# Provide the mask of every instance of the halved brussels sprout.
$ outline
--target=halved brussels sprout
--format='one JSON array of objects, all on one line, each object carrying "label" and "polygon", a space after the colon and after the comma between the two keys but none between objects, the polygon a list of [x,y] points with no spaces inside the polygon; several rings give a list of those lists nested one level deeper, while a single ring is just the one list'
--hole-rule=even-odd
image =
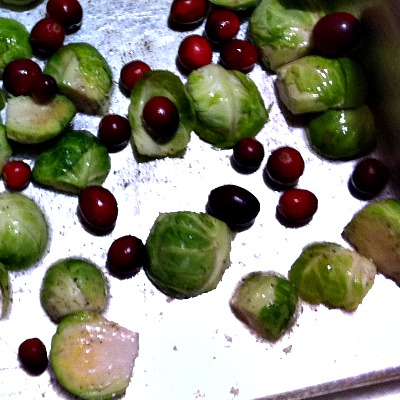
[{"label": "halved brussels sprout", "polygon": [[3,3],[9,5],[17,6],[19,7],[23,7],[35,2],[36,0],[2,0]]},{"label": "halved brussels sprout", "polygon": [[108,105],[113,82],[111,69],[105,58],[102,55],[95,47],[87,43],[78,42],[64,45],[49,58],[43,72],[54,77],[58,85],[60,92],[70,98],[74,103],[79,111],[89,114],[100,114],[104,113]]},{"label": "halved brussels sprout", "polygon": [[359,306],[373,284],[376,273],[376,267],[371,260],[357,253],[338,244],[329,242],[317,242],[306,246],[289,271],[289,279],[294,285],[299,295],[303,300],[312,304],[323,304],[331,308],[341,308],[348,311],[353,311]]},{"label": "halved brussels sprout", "polygon": [[[181,156],[184,152],[190,139],[190,135],[193,129],[195,121],[195,116],[192,104],[185,87],[179,77],[167,70],[152,70],[143,75],[134,87],[131,93],[129,111],[129,118],[132,129],[132,143],[137,152],[143,156],[154,158]],[[143,109],[146,103],[155,96],[161,96],[166,97],[173,102],[178,109],[179,115],[179,126],[176,132],[168,142],[164,143],[158,143],[152,139],[146,130],[142,119]]]},{"label": "halved brussels sprout", "polygon": [[298,297],[293,285],[290,281],[285,278],[273,273],[261,272],[254,272],[244,277],[237,287],[230,301],[230,305],[234,314],[257,334],[267,339],[275,341],[287,331],[295,319],[298,309]]},{"label": "halved brussels sprout", "polygon": [[315,55],[309,55],[296,60],[282,66],[277,69],[277,76],[276,85],[279,97],[283,103],[291,113],[296,114],[325,111],[332,108],[340,109],[358,107],[365,103],[367,91],[367,83],[365,75],[359,64],[355,61],[347,57],[335,58],[327,58]]},{"label": "halved brussels sprout", "polygon": [[238,10],[248,9],[254,7],[258,4],[260,0],[210,0],[210,3],[215,6],[225,8],[227,9]]},{"label": "halved brussels sprout", "polygon": [[106,147],[94,135],[87,131],[80,130],[67,132],[55,145],[39,155],[36,160],[32,170],[32,177],[36,182],[59,191],[78,194],[83,188],[93,185],[101,185],[107,177],[111,167],[110,157]]},{"label": "halved brussels sprout", "polygon": [[0,174],[4,166],[10,158],[13,152],[7,137],[6,132],[6,128],[4,125],[0,124]]},{"label": "halved brussels sprout", "polygon": [[144,268],[146,274],[152,283],[162,292],[168,296],[178,298],[185,298],[194,297],[216,288],[220,281],[226,269],[230,264],[230,254],[232,233],[225,223],[205,213],[198,213],[186,211],[177,212],[160,213],[152,227],[146,242],[146,246],[149,258],[149,262]]},{"label": "halved brussels sprout", "polygon": [[0,262],[0,296],[2,300],[1,302],[1,306],[0,319],[1,319],[5,318],[8,314],[10,309],[11,299],[11,294],[9,276],[8,272],[4,265]]},{"label": "halved brussels sprout", "polygon": [[61,386],[73,394],[83,399],[104,400],[111,399],[124,394],[130,382],[139,348],[139,334],[121,326],[115,322],[110,321],[95,312],[84,311],[69,315],[61,321],[51,341],[50,358],[51,365],[57,380]]},{"label": "halved brussels sprout", "polygon": [[245,137],[255,137],[267,121],[269,113],[265,106],[263,99],[255,83],[244,73],[233,70],[227,70],[218,64],[210,64],[191,72],[188,77],[187,86],[189,94],[192,98],[197,118],[196,125],[194,129],[201,139],[219,148],[226,148],[234,146],[239,140]]}]

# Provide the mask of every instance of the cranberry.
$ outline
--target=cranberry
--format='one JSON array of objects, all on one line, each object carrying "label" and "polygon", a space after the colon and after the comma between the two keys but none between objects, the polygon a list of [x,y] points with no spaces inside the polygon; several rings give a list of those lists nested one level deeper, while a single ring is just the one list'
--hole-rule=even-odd
[{"label": "cranberry", "polygon": [[186,37],[181,43],[178,50],[178,58],[179,62],[186,70],[191,71],[195,70],[212,62],[212,56],[213,52],[212,47],[208,39],[200,35],[195,34]]},{"label": "cranberry", "polygon": [[50,101],[54,98],[58,91],[58,86],[56,80],[52,76],[45,74],[41,74],[34,83],[31,90],[31,94],[35,101],[41,104],[44,104]]},{"label": "cranberry", "polygon": [[389,177],[389,169],[382,161],[372,158],[368,158],[359,162],[355,167],[350,181],[354,189],[359,193],[366,196],[371,197],[376,195],[384,188],[388,181]]},{"label": "cranberry", "polygon": [[125,93],[129,95],[133,88],[136,84],[140,77],[147,72],[151,70],[150,66],[144,62],[139,60],[134,60],[124,65],[121,70],[120,75],[120,85]]},{"label": "cranberry", "polygon": [[172,137],[179,127],[179,120],[180,122],[179,112],[175,104],[171,100],[166,97],[160,96],[156,96],[147,101],[143,109],[142,117],[145,128],[154,141],[161,143],[167,142]]},{"label": "cranberry", "polygon": [[241,72],[246,73],[250,72],[254,67],[258,60],[258,52],[255,46],[250,42],[246,40],[240,39],[232,39],[225,43],[221,51],[221,60],[227,69],[232,70],[237,70]]},{"label": "cranberry", "polygon": [[183,24],[194,24],[199,22],[203,20],[207,14],[208,10],[208,0],[173,0],[170,11],[170,18],[174,23]]},{"label": "cranberry", "polygon": [[124,117],[117,114],[108,114],[103,116],[99,123],[98,132],[98,137],[103,144],[110,150],[116,150],[121,149],[127,145],[131,136],[131,127],[128,119]]},{"label": "cranberry", "polygon": [[283,185],[295,185],[304,171],[305,165],[303,158],[298,150],[288,146],[284,146],[273,150],[267,161],[266,170],[269,178],[274,182]]},{"label": "cranberry", "polygon": [[134,276],[147,261],[147,254],[145,246],[141,240],[135,236],[129,235],[128,235],[117,238],[110,246],[107,256],[107,264],[112,273],[119,277]]},{"label": "cranberry", "polygon": [[30,338],[21,343],[18,350],[18,357],[22,365],[26,371],[34,375],[39,375],[45,371],[48,365],[48,360],[47,351],[45,346],[43,342],[38,338]]},{"label": "cranberry", "polygon": [[207,18],[205,26],[205,30],[206,36],[213,42],[220,43],[234,38],[238,33],[240,29],[240,20],[238,16],[232,11],[224,8],[211,11]]},{"label": "cranberry", "polygon": [[3,72],[3,85],[6,91],[15,96],[24,95],[30,95],[32,87],[35,82],[42,73],[40,66],[37,63],[30,59],[24,58],[19,58],[21,59],[16,59],[7,64]]},{"label": "cranberry", "polygon": [[23,161],[19,160],[13,160],[6,163],[3,168],[2,172],[2,176],[4,180],[5,184],[7,188],[13,190],[20,191],[26,188],[30,184],[32,174],[31,169],[29,165]]},{"label": "cranberry", "polygon": [[63,27],[59,22],[54,19],[50,17],[45,17],[37,22],[31,30],[30,39],[31,44],[34,51],[39,55],[47,56],[50,55],[60,48],[63,45],[65,37],[65,31]]},{"label": "cranberry", "polygon": [[82,190],[79,196],[79,202],[78,206],[80,214],[89,227],[93,229],[94,231],[105,232],[111,231],[114,227],[118,214],[118,207],[117,202],[113,194],[106,188],[99,186],[89,186]]},{"label": "cranberry", "polygon": [[324,56],[333,57],[338,57],[347,54],[357,46],[363,35],[361,22],[352,14],[345,12],[335,12],[326,15],[319,20],[315,25],[312,32],[311,41],[316,52]]},{"label": "cranberry", "polygon": [[80,28],[82,22],[83,16],[83,10],[81,5],[78,0],[48,0],[46,7],[47,15],[60,23],[64,28],[67,32],[71,32],[75,31]]},{"label": "cranberry", "polygon": [[297,224],[304,224],[308,223],[316,212],[318,207],[318,201],[316,196],[311,192],[305,189],[291,188],[282,194],[279,200],[278,207],[279,212],[282,217],[289,222]]},{"label": "cranberry", "polygon": [[237,166],[241,169],[250,171],[254,171],[258,169],[263,159],[265,154],[263,145],[255,138],[244,138],[239,140],[233,148],[233,159]]},{"label": "cranberry", "polygon": [[252,226],[260,210],[260,204],[257,198],[249,191],[239,186],[228,184],[216,188],[211,191],[208,198],[208,202],[206,206],[207,213],[223,221],[234,231],[244,231]]}]

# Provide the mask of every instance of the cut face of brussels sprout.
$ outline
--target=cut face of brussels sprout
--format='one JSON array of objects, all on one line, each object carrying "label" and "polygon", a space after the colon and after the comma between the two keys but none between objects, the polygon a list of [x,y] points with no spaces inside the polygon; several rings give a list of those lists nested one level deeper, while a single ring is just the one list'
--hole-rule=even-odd
[{"label": "cut face of brussels sprout", "polygon": [[[129,111],[129,118],[132,129],[132,144],[137,152],[144,157],[155,158],[182,156],[190,139],[190,135],[195,123],[195,116],[192,104],[185,87],[179,77],[169,71],[163,70],[147,71],[139,80],[131,92]],[[154,141],[146,130],[142,119],[143,109],[146,103],[155,96],[162,96],[167,98],[173,102],[177,108],[179,113],[179,127],[170,140],[165,143],[158,143]]]},{"label": "cut face of brussels sprout", "polygon": [[144,268],[147,276],[158,289],[168,296],[178,298],[185,298],[194,297],[216,288],[230,262],[230,254],[232,233],[225,223],[207,214],[184,211],[180,212],[161,213],[157,218],[152,227],[146,242],[149,259],[149,263]]},{"label": "cut face of brussels sprout", "polygon": [[363,207],[351,220],[345,227],[342,234],[343,238],[361,254],[374,262],[379,272],[392,279],[398,284],[400,284],[400,201],[396,199],[382,199],[370,203]]},{"label": "cut face of brussels sprout", "polygon": [[189,94],[193,101],[197,118],[195,131],[201,139],[219,148],[226,148],[234,146],[239,140],[245,137],[255,137],[268,120],[268,112],[257,86],[248,76],[238,71],[228,70],[219,65],[210,64],[191,72],[188,77],[187,86]]},{"label": "cut face of brussels sprout", "polygon": [[227,8],[225,9],[239,10],[251,8],[256,6],[259,2],[259,0],[210,0],[210,3],[218,7]]},{"label": "cut face of brussels sprout", "polygon": [[61,47],[48,60],[43,73],[53,76],[57,83],[60,92],[70,98],[74,103],[79,111],[89,114],[102,114],[108,105],[109,98],[112,87],[112,74],[111,69],[106,60],[95,47],[87,43],[71,43]]},{"label": "cut face of brussels sprout", "polygon": [[124,394],[129,384],[133,372],[134,362],[138,355],[139,345],[139,339],[138,334],[127,329],[114,322],[108,320],[95,312],[79,312],[64,318],[60,323],[52,339],[50,353],[50,362],[55,375],[60,385],[73,394],[83,399],[106,400]]},{"label": "cut face of brussels sprout", "polygon": [[41,143],[51,139],[61,134],[69,125],[73,119],[76,113],[76,108],[73,102],[63,95],[57,95],[49,102],[44,104],[40,104],[34,101],[32,97],[28,96],[22,96],[10,97],[8,101],[6,115],[6,125],[7,137],[17,142],[31,144]]},{"label": "cut face of brussels sprout", "polygon": [[54,321],[58,322],[64,317],[78,311],[90,311],[103,312],[106,306],[108,290],[105,278],[99,268],[90,262],[80,259],[69,258],[58,262],[49,267],[43,279],[41,289],[41,302],[45,310]]},{"label": "cut face of brussels sprout", "polygon": [[346,160],[356,159],[372,151],[376,144],[376,134],[374,118],[372,112],[366,104],[356,108],[337,110],[328,110],[312,118],[309,123],[307,130],[307,136],[310,145],[318,154],[327,159]]},{"label": "cut face of brussels sprout", "polygon": [[298,297],[296,292],[292,283],[286,279],[275,274],[262,272],[256,272],[248,275],[240,282],[233,295],[230,301],[230,305],[234,314],[257,334],[269,340],[276,340],[286,332],[292,324],[297,313],[298,303]]},{"label": "cut face of brussels sprout", "polygon": [[43,254],[47,246],[48,240],[48,226],[44,216],[40,208],[28,197],[19,193],[9,192],[4,192],[0,194],[0,260],[8,270],[17,270],[31,267]]},{"label": "cut face of brussels sprout", "polygon": [[4,125],[0,124],[0,172],[1,172],[4,166],[11,156],[12,154],[12,149],[9,143],[6,133],[6,128]]},{"label": "cut face of brussels sprout", "polygon": [[93,185],[101,185],[107,177],[111,167],[110,157],[106,147],[101,143],[97,137],[86,131],[71,131],[61,137],[59,141],[52,147],[40,154],[36,160],[32,172],[32,176],[35,181],[43,185],[60,191],[72,193],[79,193],[83,188]]},{"label": "cut face of brussels sprout", "polygon": [[[22,58],[31,58],[32,54],[32,49],[30,43],[30,35],[24,25],[14,19],[8,18],[0,18],[0,79],[2,76],[3,70],[8,63],[15,59]],[[13,2],[3,1],[6,4],[18,4],[18,1]],[[21,5],[30,3],[32,1],[20,1]]]},{"label": "cut face of brussels sprout", "polygon": [[310,44],[312,29],[316,23],[325,13],[321,6],[317,0],[308,0],[304,1],[294,0],[262,0],[257,6],[251,16],[249,24],[250,32],[255,45],[258,48],[260,56],[264,66],[274,71],[281,66],[304,56],[310,53],[312,45]]},{"label": "cut face of brussels sprout", "polygon": [[376,268],[373,262],[354,251],[347,249],[336,243],[324,242],[320,242],[311,244],[305,247],[299,257],[293,264],[289,272],[289,279],[294,285],[298,294],[303,300],[312,304],[323,304],[331,308],[341,308],[348,311],[353,311],[359,306],[373,284],[376,273]]},{"label": "cut face of brussels sprout", "polygon": [[4,318],[8,315],[10,307],[11,301],[11,295],[9,277],[7,269],[6,269],[2,263],[0,263],[0,290],[1,304],[0,319]]},{"label": "cut face of brussels sprout", "polygon": [[276,85],[280,99],[292,114],[296,114],[325,111],[331,108],[349,108],[361,106],[365,102],[367,91],[367,84],[365,75],[359,65],[353,60],[347,57],[337,58],[327,58],[313,55],[309,55],[284,65],[277,69],[277,76]]}]

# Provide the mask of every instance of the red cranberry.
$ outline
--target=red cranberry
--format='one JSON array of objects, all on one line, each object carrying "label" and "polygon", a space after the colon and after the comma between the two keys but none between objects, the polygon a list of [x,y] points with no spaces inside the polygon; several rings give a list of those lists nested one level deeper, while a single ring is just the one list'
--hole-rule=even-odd
[{"label": "red cranberry", "polygon": [[241,72],[246,73],[250,72],[254,67],[258,60],[258,51],[254,45],[250,42],[246,40],[238,39],[232,39],[225,43],[221,51],[221,60],[227,69],[232,70],[237,70]]},{"label": "red cranberry", "polygon": [[81,25],[83,17],[83,10],[81,5],[78,0],[48,0],[46,7],[47,15],[60,23],[64,28],[68,32],[76,31]]},{"label": "red cranberry", "polygon": [[181,43],[178,50],[178,59],[181,65],[188,71],[192,71],[209,64],[212,62],[212,56],[213,52],[212,47],[208,39],[200,35],[195,34],[186,37]]},{"label": "red cranberry", "polygon": [[144,62],[139,60],[134,60],[124,65],[121,70],[120,75],[120,84],[125,93],[129,95],[133,88],[136,84],[140,77],[147,72],[151,70],[150,66]]},{"label": "red cranberry", "polygon": [[32,47],[37,54],[46,56],[50,55],[60,48],[63,45],[65,37],[65,30],[61,24],[53,18],[49,17],[45,17],[37,22],[32,29],[30,36],[30,40]]},{"label": "red cranberry", "polygon": [[6,163],[3,168],[2,172],[2,176],[4,181],[7,188],[13,190],[20,191],[26,188],[29,184],[31,180],[31,169],[29,165],[23,161],[19,160],[13,160]]},{"label": "red cranberry", "polygon": [[48,365],[48,359],[47,352],[46,348],[44,344],[40,339],[36,338],[30,338],[21,343],[18,350],[18,357],[21,363],[25,370],[31,374],[35,375],[39,375],[43,373],[46,369]]},{"label": "red cranberry", "polygon": [[233,159],[237,166],[242,169],[250,171],[254,171],[258,169],[265,155],[263,146],[257,139],[253,138],[244,138],[238,141],[233,148]]},{"label": "red cranberry", "polygon": [[208,0],[173,0],[170,11],[170,18],[174,23],[181,24],[194,24],[199,22],[203,20],[207,14],[208,8]]},{"label": "red cranberry", "polygon": [[213,42],[220,43],[234,38],[238,33],[240,29],[240,19],[233,11],[226,9],[220,8],[222,9],[216,9],[210,12],[207,18],[205,26],[205,30],[206,36]]},{"label": "red cranberry", "polygon": [[43,75],[39,76],[33,85],[31,90],[31,94],[35,101],[41,104],[47,103],[54,98],[58,91],[58,86],[56,80],[52,76],[45,74],[41,74]]},{"label": "red cranberry", "polygon": [[131,136],[131,127],[128,119],[122,116],[115,114],[109,114],[104,116],[101,120],[99,124],[98,131],[98,137],[103,144],[110,150],[116,150],[121,149],[127,145]]}]

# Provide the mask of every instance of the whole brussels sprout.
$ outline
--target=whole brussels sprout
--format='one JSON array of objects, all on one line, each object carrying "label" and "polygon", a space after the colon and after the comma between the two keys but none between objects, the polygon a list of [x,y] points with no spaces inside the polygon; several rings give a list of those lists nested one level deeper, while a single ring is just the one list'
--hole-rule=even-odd
[{"label": "whole brussels sprout", "polygon": [[41,302],[44,308],[53,321],[58,322],[63,318],[68,315],[78,311],[95,311],[100,313],[104,311],[107,303],[108,289],[105,278],[99,268],[91,262],[81,259],[69,258],[57,262],[49,267],[44,276],[40,292]]},{"label": "whole brussels sprout", "polygon": [[198,213],[186,211],[161,213],[154,222],[146,242],[149,260],[148,264],[144,266],[144,271],[152,283],[162,292],[170,297],[181,298],[194,297],[216,288],[230,262],[230,255],[232,232],[225,223],[205,213]]},{"label": "whole brussels sprout", "polygon": [[196,125],[194,129],[201,139],[219,148],[226,148],[234,146],[239,140],[245,137],[255,137],[267,121],[269,115],[261,95],[256,85],[248,76],[241,72],[233,70],[227,70],[220,65],[210,64],[191,72],[188,76],[187,85],[188,91],[193,101],[197,118]]},{"label": "whole brussels sprout", "polygon": [[12,192],[4,192],[0,194],[0,260],[8,270],[18,270],[28,268],[41,258],[48,244],[48,227],[47,222],[42,211],[35,202],[23,194]]},{"label": "whole brussels sprout", "polygon": [[369,259],[357,253],[338,244],[329,242],[316,242],[305,247],[300,255],[291,266],[289,273],[289,280],[293,283],[298,294],[303,300],[312,304],[322,304],[332,308],[341,308],[348,311],[353,311],[359,306],[373,284],[376,273],[376,268],[373,262]]}]

